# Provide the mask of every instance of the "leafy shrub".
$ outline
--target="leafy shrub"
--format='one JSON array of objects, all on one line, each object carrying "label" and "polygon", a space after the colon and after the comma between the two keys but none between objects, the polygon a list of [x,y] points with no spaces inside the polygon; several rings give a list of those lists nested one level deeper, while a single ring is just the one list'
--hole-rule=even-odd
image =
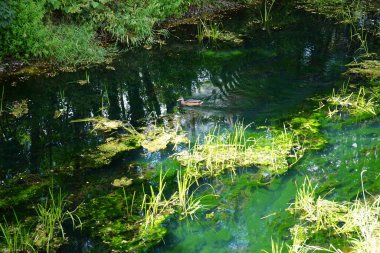
[{"label": "leafy shrub", "polygon": [[0,3],[0,29],[2,29],[6,28],[13,19],[14,17],[14,13],[10,7],[9,8],[8,1],[3,1],[1,2]]},{"label": "leafy shrub", "polygon": [[8,6],[9,10],[14,13],[14,17],[5,28],[0,31],[0,46],[2,50],[0,53],[0,57],[11,55],[17,58],[23,57],[28,58],[32,56],[37,57],[43,57],[47,55],[45,42],[48,37],[48,31],[43,23],[43,18],[45,14],[44,1],[24,0],[20,0],[16,1],[9,1]]}]

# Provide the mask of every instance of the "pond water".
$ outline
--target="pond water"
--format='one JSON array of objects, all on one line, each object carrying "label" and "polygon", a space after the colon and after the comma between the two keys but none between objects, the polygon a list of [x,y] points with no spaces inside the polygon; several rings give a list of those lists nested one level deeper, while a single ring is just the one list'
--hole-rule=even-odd
[{"label": "pond water", "polygon": [[[99,169],[81,170],[80,165],[64,171],[70,162],[76,160],[84,150],[99,144],[102,139],[92,134],[89,124],[70,122],[74,120],[97,116],[126,121],[136,127],[143,126],[160,118],[159,122],[169,115],[175,115],[184,131],[191,137],[196,137],[206,132],[217,123],[227,128],[237,121],[252,122],[256,125],[277,125],[293,115],[310,111],[315,108],[315,103],[309,99],[315,96],[330,94],[333,88],[340,87],[345,79],[341,76],[346,64],[350,62],[355,51],[350,45],[348,27],[330,23],[322,18],[285,5],[281,11],[273,12],[273,28],[264,30],[255,21],[258,12],[251,10],[239,11],[223,22],[223,29],[232,32],[243,40],[240,44],[233,43],[199,44],[195,37],[197,26],[189,25],[176,28],[167,44],[150,50],[140,49],[128,52],[115,60],[111,66],[101,66],[71,73],[61,73],[53,77],[32,77],[22,82],[4,81],[4,105],[5,111],[27,102],[27,109],[19,116],[0,117],[0,180],[4,181],[22,173],[30,173],[42,175],[53,173],[57,184],[75,200],[79,202],[106,195],[113,191],[111,181],[127,174],[130,167],[138,161],[145,164],[145,169],[154,171],[160,163],[170,163],[168,156],[174,152],[170,149],[152,153],[142,149],[122,153],[109,165]],[[378,176],[380,128],[379,117],[365,121],[343,126],[331,123],[322,130],[330,143],[322,150],[309,153],[286,174],[275,179],[268,186],[259,186],[250,180],[253,174],[252,170],[241,170],[234,178],[229,175],[210,181],[220,196],[219,205],[205,213],[213,215],[199,214],[198,219],[167,222],[168,234],[159,246],[149,251],[156,252],[258,252],[262,249],[270,249],[271,238],[285,241],[290,239],[288,231],[292,220],[283,213],[295,197],[297,183],[301,184],[307,174],[314,182],[323,185],[321,192],[336,200],[350,200],[355,198],[361,185],[360,174],[365,168],[364,181],[367,189],[372,192],[380,191],[380,180]],[[63,252],[106,252],[110,250],[88,234],[75,232],[70,244],[64,247]],[[200,107],[187,108],[177,106],[179,97],[201,99],[205,103]],[[14,203],[14,209],[22,211],[28,202]],[[6,213],[11,208],[3,205],[0,209]],[[80,85],[77,81],[88,79],[89,83]],[[37,199],[43,196],[37,193]]]}]

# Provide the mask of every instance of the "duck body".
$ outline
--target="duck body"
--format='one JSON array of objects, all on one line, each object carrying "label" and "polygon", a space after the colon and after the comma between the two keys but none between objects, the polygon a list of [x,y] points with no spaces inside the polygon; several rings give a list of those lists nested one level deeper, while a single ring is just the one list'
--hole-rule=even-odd
[{"label": "duck body", "polygon": [[176,101],[179,101],[182,106],[201,106],[203,103],[203,101],[194,99],[190,99],[186,100],[182,98],[181,98]]}]

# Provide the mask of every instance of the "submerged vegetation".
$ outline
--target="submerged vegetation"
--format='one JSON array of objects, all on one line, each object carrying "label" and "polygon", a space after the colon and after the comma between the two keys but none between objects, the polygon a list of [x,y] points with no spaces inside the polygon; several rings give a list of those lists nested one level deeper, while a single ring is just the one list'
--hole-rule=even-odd
[{"label": "submerged vegetation", "polygon": [[[38,104],[38,99],[26,97],[5,99],[3,85],[0,103],[0,148],[17,146],[5,153],[16,153],[9,160],[25,159],[27,166],[19,166],[23,173],[7,170],[8,162],[0,163],[0,211],[5,214],[0,222],[0,252],[55,252],[73,236],[72,231],[83,227],[83,237],[72,243],[79,247],[99,247],[101,251],[124,252],[145,252],[161,242],[182,219],[188,222],[199,219],[210,234],[215,232],[226,245],[226,251],[241,251],[250,246],[252,233],[238,222],[242,208],[252,225],[260,233],[262,228],[258,221],[278,214],[262,217],[269,207],[249,209],[245,206],[257,204],[271,192],[278,194],[270,207],[287,206],[294,194],[288,192],[294,176],[304,179],[306,173],[311,173],[314,181],[327,181],[326,185],[340,186],[351,179],[340,183],[341,165],[353,159],[363,169],[378,158],[378,116],[379,110],[378,61],[369,58],[366,30],[356,30],[352,38],[360,40],[357,62],[348,65],[347,73],[357,84],[347,84],[337,91],[318,88],[306,90],[307,95],[323,92],[317,99],[318,105],[289,106],[279,113],[260,115],[270,107],[277,109],[289,101],[277,104],[276,86],[271,86],[269,91],[262,89],[277,73],[272,68],[280,61],[281,68],[279,76],[283,79],[284,67],[280,58],[290,58],[288,50],[270,51],[266,48],[258,53],[250,48],[250,41],[237,49],[228,50],[231,41],[235,46],[243,41],[235,33],[224,31],[219,23],[200,20],[197,39],[215,44],[219,41],[227,42],[220,51],[215,48],[201,51],[203,63],[189,70],[191,78],[180,78],[184,71],[176,66],[183,59],[186,69],[194,58],[177,58],[179,54],[163,51],[175,57],[169,71],[160,69],[161,60],[135,67],[128,58],[122,72],[109,75],[114,86],[86,73],[61,82],[75,87],[73,96],[68,97],[66,86],[48,95],[49,101],[55,96],[54,106]],[[150,0],[145,2],[104,0],[80,1],[18,1],[8,0],[0,5],[7,15],[0,17],[0,46],[6,45],[0,55],[4,59],[10,56],[20,59],[47,58],[52,61],[74,65],[101,62],[116,50],[115,43],[133,46],[151,43],[169,33],[160,26],[160,21],[180,16],[189,9],[210,3],[201,1],[174,1]],[[363,191],[354,201],[338,202],[331,200],[332,190],[322,198],[307,178],[288,211],[292,214],[291,245],[271,240],[272,252],[311,252],[316,251],[339,252],[379,252],[379,227],[380,198]],[[377,145],[365,146],[354,136],[345,144],[352,152],[333,161],[316,161],[336,148],[330,131],[342,132],[341,122],[361,124],[365,118],[372,125],[359,133],[371,139]],[[176,107],[175,102],[179,95],[188,96],[195,94],[205,100],[202,108]],[[274,18],[271,12],[275,6],[275,0],[263,0],[262,22],[265,27]],[[279,44],[272,32],[259,29],[258,35],[270,38],[265,47],[276,48]],[[64,197],[60,189],[49,188],[51,177],[64,181],[68,197]],[[305,57],[317,50],[308,39],[299,51],[290,49]],[[295,66],[297,77],[302,68],[307,69],[306,83],[312,82],[314,72],[308,63]],[[347,1],[325,1],[311,0],[307,2],[318,5],[345,6]],[[243,81],[250,86],[258,86],[253,95],[244,96],[235,90],[252,91],[242,85]],[[97,101],[83,98],[80,89],[96,93]],[[240,231],[235,236],[225,233],[231,223]],[[218,71],[214,72],[205,64],[209,61],[221,61],[222,65],[212,65]],[[167,84],[166,75],[188,84]],[[334,56],[318,70],[341,61]],[[262,72],[260,62],[268,65],[268,57],[274,65]],[[226,194],[226,189],[242,178],[238,186]],[[245,124],[240,121],[248,114],[253,123]],[[211,252],[216,249],[203,250],[192,244],[193,251]],[[328,55],[334,41],[323,46]],[[103,71],[117,70],[116,64]],[[43,116],[36,112],[45,107]],[[332,164],[336,171],[325,169]],[[254,78],[244,74],[255,72]],[[72,128],[68,135],[63,128]],[[332,37],[339,37],[335,29]],[[32,124],[21,124],[28,119]],[[297,172],[288,171],[296,166]],[[146,56],[137,52],[138,58]],[[80,244],[84,237],[86,246]],[[288,108],[294,109],[290,115]]]},{"label": "submerged vegetation", "polygon": [[75,211],[67,211],[67,202],[62,195],[60,188],[58,194],[54,193],[52,187],[49,190],[49,195],[44,204],[37,204],[36,209],[36,217],[25,219],[25,223],[20,221],[15,212],[14,213],[14,223],[9,223],[4,216],[4,223],[0,223],[1,234],[0,235],[4,240],[0,242],[0,249],[4,252],[37,252],[41,250],[48,252],[54,251],[64,243],[66,238],[63,226],[63,224],[66,220],[70,220],[74,228],[83,226],[80,219],[75,213]]}]

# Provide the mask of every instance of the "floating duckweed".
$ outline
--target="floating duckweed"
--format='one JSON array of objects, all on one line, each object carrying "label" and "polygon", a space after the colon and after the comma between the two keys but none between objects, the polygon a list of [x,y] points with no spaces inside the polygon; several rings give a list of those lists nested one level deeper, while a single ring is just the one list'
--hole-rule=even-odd
[{"label": "floating duckweed", "polygon": [[335,240],[342,240],[346,246],[350,249],[350,252],[380,252],[380,196],[376,196],[370,201],[365,198],[362,200],[357,199],[352,202],[347,202],[339,203],[321,198],[316,196],[315,189],[311,184],[310,180],[306,178],[302,186],[297,192],[295,203],[287,210],[296,215],[299,223],[291,229],[293,244],[291,248],[291,252],[301,252],[301,250],[305,250],[313,248],[318,248],[322,250],[327,250],[334,249],[334,252],[342,252],[331,245],[328,249],[324,249],[323,246],[315,245],[311,246],[307,244],[322,233],[328,242]]}]

